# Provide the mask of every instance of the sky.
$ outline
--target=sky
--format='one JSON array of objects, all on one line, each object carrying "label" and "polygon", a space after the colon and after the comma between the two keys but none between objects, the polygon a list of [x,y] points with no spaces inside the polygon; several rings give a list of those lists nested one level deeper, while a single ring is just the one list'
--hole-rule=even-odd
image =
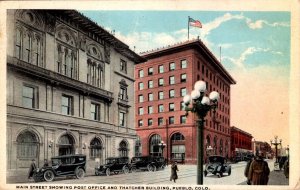
[{"label": "sky", "polygon": [[86,16],[91,19],[110,32],[114,30],[115,36],[126,44],[137,53],[139,53],[188,40],[188,17],[198,20],[202,23],[202,28],[190,27],[189,34],[189,39],[196,39],[198,36],[217,58],[220,59],[222,64],[235,80],[237,84],[231,86],[231,125],[239,128],[250,133],[256,140],[270,142],[276,134],[282,141],[284,146],[289,145],[289,124],[288,120],[289,114],[289,88],[290,66],[290,24],[290,12],[252,11],[174,11],[80,11]]}]

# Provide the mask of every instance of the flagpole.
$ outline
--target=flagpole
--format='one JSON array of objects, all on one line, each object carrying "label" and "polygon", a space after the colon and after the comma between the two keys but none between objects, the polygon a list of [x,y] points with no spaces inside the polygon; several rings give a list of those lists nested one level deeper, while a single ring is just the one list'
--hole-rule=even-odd
[{"label": "flagpole", "polygon": [[189,23],[190,17],[188,15],[188,42],[189,40]]}]

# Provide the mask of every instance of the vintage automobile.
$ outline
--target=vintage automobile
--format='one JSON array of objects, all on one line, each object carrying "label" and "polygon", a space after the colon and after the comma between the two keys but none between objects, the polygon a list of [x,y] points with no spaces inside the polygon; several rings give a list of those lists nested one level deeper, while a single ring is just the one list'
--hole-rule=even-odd
[{"label": "vintage automobile", "polygon": [[164,169],[166,165],[166,162],[164,157],[143,156],[136,156],[138,157],[134,157],[131,159],[130,170],[132,172],[136,172],[134,171],[140,170],[155,171],[159,169]]},{"label": "vintage automobile", "polygon": [[44,166],[41,168],[36,169],[33,175],[33,179],[36,181],[42,181],[44,180],[49,182],[54,180],[55,177],[60,176],[76,176],[76,178],[83,178],[85,174],[86,170],[86,155],[78,154],[74,154],[76,155],[68,155],[52,157],[50,166]]},{"label": "vintage automobile", "polygon": [[210,161],[206,164],[204,172],[204,176],[206,176],[210,173],[214,175],[218,175],[218,177],[222,177],[223,175],[223,173],[228,173],[226,174],[231,175],[231,166],[227,163],[225,162],[225,158],[221,156],[213,155],[215,156],[211,156],[207,159]]},{"label": "vintage automobile", "polygon": [[110,157],[106,159],[106,164],[100,166],[95,168],[95,175],[99,175],[104,174],[108,176],[110,176],[112,172],[115,174],[119,174],[117,173],[122,172],[125,174],[129,173],[129,158],[127,157]]}]

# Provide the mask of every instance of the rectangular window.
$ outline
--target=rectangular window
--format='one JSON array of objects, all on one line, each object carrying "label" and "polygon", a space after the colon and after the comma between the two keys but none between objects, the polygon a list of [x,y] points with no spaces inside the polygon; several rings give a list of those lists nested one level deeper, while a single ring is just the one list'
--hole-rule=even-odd
[{"label": "rectangular window", "polygon": [[140,115],[143,115],[144,113],[144,111],[142,107],[140,107],[138,111],[139,116]]},{"label": "rectangular window", "polygon": [[125,113],[123,112],[119,112],[119,117],[120,121],[119,119],[119,125],[123,127],[125,126]]},{"label": "rectangular window", "polygon": [[70,115],[74,114],[72,112],[72,99],[74,99],[70,96],[64,95],[62,97],[62,105],[61,103],[62,109],[62,114],[66,115]]},{"label": "rectangular window", "polygon": [[153,81],[151,80],[149,81],[148,82],[148,88],[153,88]]},{"label": "rectangular window", "polygon": [[139,70],[139,76],[140,78],[144,77],[144,73],[143,70]]},{"label": "rectangular window", "polygon": [[175,91],[176,90],[172,89],[170,90],[169,91],[169,98],[174,98],[175,96]]},{"label": "rectangular window", "polygon": [[161,117],[159,118],[158,119],[158,123],[159,127],[161,125],[163,125],[163,118]]},{"label": "rectangular window", "polygon": [[91,110],[90,108],[91,114],[91,119],[94,120],[100,120],[100,106],[99,104],[91,103]]},{"label": "rectangular window", "polygon": [[151,67],[149,68],[148,69],[148,75],[153,75],[153,68]]},{"label": "rectangular window", "polygon": [[186,95],[187,93],[187,92],[186,88],[181,88],[181,95],[182,97]]},{"label": "rectangular window", "polygon": [[148,126],[151,126],[153,123],[153,119],[148,119]]},{"label": "rectangular window", "polygon": [[186,82],[186,76],[187,78],[186,74],[181,74],[181,82]]},{"label": "rectangular window", "polygon": [[186,122],[186,116],[180,116],[180,122],[181,124],[185,124]]},{"label": "rectangular window", "polygon": [[121,59],[120,62],[120,71],[124,73],[127,73],[127,62],[126,61]]},{"label": "rectangular window", "polygon": [[158,112],[160,113],[164,111],[164,107],[161,103],[158,107]]},{"label": "rectangular window", "polygon": [[169,111],[174,111],[175,110],[175,106],[174,103],[169,103]]},{"label": "rectangular window", "polygon": [[143,101],[143,95],[139,95],[138,98],[139,96],[139,102],[142,103]]},{"label": "rectangular window", "polygon": [[144,86],[142,82],[140,82],[139,85],[139,90],[143,90],[144,88]]},{"label": "rectangular window", "polygon": [[35,89],[32,87],[27,86],[23,86],[22,98],[23,106],[27,108],[35,108]]},{"label": "rectangular window", "polygon": [[153,93],[149,93],[148,96],[148,101],[153,101]]},{"label": "rectangular window", "polygon": [[164,71],[164,66],[163,65],[159,65],[159,73],[163,73]]},{"label": "rectangular window", "polygon": [[162,78],[160,78],[158,84],[158,86],[163,86],[164,84],[164,79]]},{"label": "rectangular window", "polygon": [[152,106],[148,106],[148,114],[152,114],[153,112],[153,107]]},{"label": "rectangular window", "polygon": [[182,69],[187,68],[187,61],[185,60],[181,60],[181,67]]},{"label": "rectangular window", "polygon": [[169,79],[169,84],[171,85],[175,84],[175,77],[174,76],[170,76]]},{"label": "rectangular window", "polygon": [[162,91],[161,90],[158,94],[158,99],[160,100],[164,99],[164,92]]},{"label": "rectangular window", "polygon": [[169,117],[169,124],[174,124],[174,116],[170,116],[172,117]]},{"label": "rectangular window", "polygon": [[175,63],[173,62],[171,62],[169,66],[169,70],[171,71],[175,70]]},{"label": "rectangular window", "polygon": [[141,127],[143,126],[143,120],[138,120],[138,126]]},{"label": "rectangular window", "polygon": [[122,88],[121,86],[120,91],[120,93],[119,98],[123,100],[127,100],[127,95],[126,88]]},{"label": "rectangular window", "polygon": [[181,103],[180,110],[184,110],[183,111],[185,110],[185,105],[183,101]]}]

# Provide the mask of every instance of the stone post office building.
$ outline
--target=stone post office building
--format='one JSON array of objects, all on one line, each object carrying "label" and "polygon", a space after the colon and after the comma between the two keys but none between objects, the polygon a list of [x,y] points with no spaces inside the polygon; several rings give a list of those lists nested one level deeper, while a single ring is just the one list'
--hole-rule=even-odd
[{"label": "stone post office building", "polygon": [[125,156],[132,157],[134,153],[136,136],[134,122],[134,64],[145,61],[125,44],[111,34],[83,15],[73,10],[7,10],[7,17],[7,146],[7,175],[13,175],[23,170],[27,170],[33,158],[40,168],[45,158],[49,159],[53,156],[80,153],[87,155],[88,169],[94,169],[96,160],[103,164],[105,158],[112,156]]}]

